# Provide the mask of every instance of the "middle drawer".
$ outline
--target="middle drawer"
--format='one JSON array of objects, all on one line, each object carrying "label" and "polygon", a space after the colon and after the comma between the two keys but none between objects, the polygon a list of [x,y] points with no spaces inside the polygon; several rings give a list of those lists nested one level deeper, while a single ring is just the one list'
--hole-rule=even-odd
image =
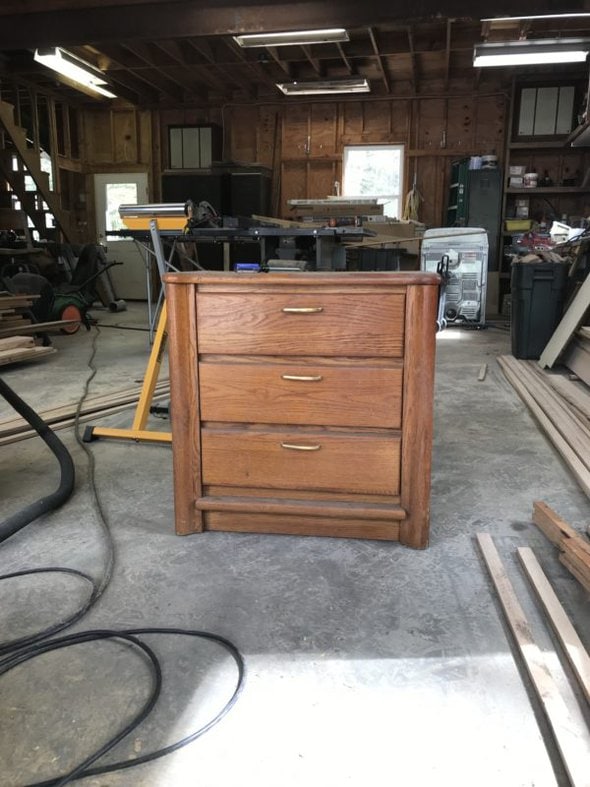
[{"label": "middle drawer", "polygon": [[203,362],[199,366],[201,420],[217,422],[375,427],[398,429],[401,424],[402,382],[402,368],[359,366],[227,363]]}]

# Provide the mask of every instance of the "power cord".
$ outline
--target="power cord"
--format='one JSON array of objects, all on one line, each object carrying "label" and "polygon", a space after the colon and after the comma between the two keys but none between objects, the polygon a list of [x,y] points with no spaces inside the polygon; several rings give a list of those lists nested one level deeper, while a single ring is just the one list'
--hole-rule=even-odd
[{"label": "power cord", "polygon": [[[178,628],[152,628],[92,630],[50,639],[83,618],[98,601],[110,583],[116,560],[115,546],[109,524],[97,490],[95,473],[96,467],[94,454],[81,438],[79,424],[81,409],[97,371],[94,361],[100,332],[97,328],[93,338],[91,354],[88,363],[90,371],[76,409],[74,429],[77,442],[87,456],[88,480],[94,508],[106,549],[106,555],[99,581],[79,570],[62,567],[32,568],[0,576],[0,581],[38,574],[65,574],[79,578],[89,585],[90,593],[82,607],[64,620],[57,622],[37,633],[0,644],[0,677],[17,667],[45,653],[65,649],[77,644],[106,640],[126,641],[147,660],[152,678],[152,685],[148,698],[135,717],[102,746],[67,774],[39,782],[30,783],[25,787],[63,787],[74,780],[130,768],[153,761],[178,750],[199,738],[219,722],[235,704],[243,688],[245,677],[245,662],[237,647],[230,640],[211,632]],[[162,687],[162,673],[159,660],[151,647],[141,640],[140,635],[153,635],[184,636],[209,641],[221,646],[232,658],[238,670],[235,687],[229,699],[216,715],[198,729],[175,743],[132,759],[101,766],[93,765],[102,757],[136,729],[150,715],[158,700]],[[37,414],[32,411],[35,417],[34,426],[39,432],[47,430],[66,452],[65,447]],[[31,409],[11,391],[25,408]],[[3,390],[9,387],[3,382]]]}]

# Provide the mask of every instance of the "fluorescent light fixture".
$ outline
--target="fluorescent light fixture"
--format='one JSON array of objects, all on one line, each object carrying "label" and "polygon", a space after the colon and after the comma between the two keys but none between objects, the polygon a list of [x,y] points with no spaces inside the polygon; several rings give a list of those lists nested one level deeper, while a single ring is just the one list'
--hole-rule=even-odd
[{"label": "fluorescent light fixture", "polygon": [[528,20],[561,19],[567,19],[586,18],[590,17],[590,13],[563,13],[559,14],[533,15],[502,17],[490,17],[481,19],[482,22],[497,22],[520,21]]},{"label": "fluorescent light fixture", "polygon": [[271,47],[293,45],[300,45],[342,42],[349,41],[349,36],[346,30],[342,28],[333,28],[331,29],[325,29],[281,32],[253,34],[234,36],[234,40],[242,47]]},{"label": "fluorescent light fixture", "polygon": [[79,85],[97,94],[110,98],[115,98],[117,96],[104,87],[107,83],[102,73],[87,62],[58,47],[53,47],[47,50],[35,50],[34,60],[64,76]]},{"label": "fluorescent light fixture", "polygon": [[366,93],[370,92],[370,85],[366,79],[343,79],[341,80],[333,80],[310,82],[277,83],[277,87],[287,96],[293,96],[323,94],[360,93]]},{"label": "fluorescent light fixture", "polygon": [[502,66],[515,66],[537,64],[569,63],[584,62],[590,50],[590,39],[541,39],[496,43],[487,43],[474,46],[474,67]]}]

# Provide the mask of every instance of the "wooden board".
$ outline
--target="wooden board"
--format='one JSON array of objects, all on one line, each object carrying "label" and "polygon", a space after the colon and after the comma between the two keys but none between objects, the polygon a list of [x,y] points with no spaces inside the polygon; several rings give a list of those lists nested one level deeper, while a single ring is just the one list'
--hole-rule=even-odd
[{"label": "wooden board", "polygon": [[588,276],[583,283],[571,304],[564,315],[540,357],[539,364],[542,368],[547,367],[551,368],[559,357],[563,353],[572,337],[584,320],[586,313],[590,307],[590,276]]},{"label": "wooden board", "polygon": [[531,582],[569,661],[587,700],[590,704],[590,657],[540,565],[532,549],[526,547],[522,547],[517,550],[519,558],[528,577]]},{"label": "wooden board", "polygon": [[520,604],[490,535],[486,533],[478,533],[477,538],[485,563],[497,592],[502,607],[522,659],[533,684],[538,699],[547,717],[569,778],[573,787],[588,787],[589,782],[590,744],[590,732],[586,726],[582,727],[572,715],[564,701],[543,654],[535,640],[527,618]]},{"label": "wooden board", "polygon": [[64,320],[62,321],[53,321],[20,326],[18,328],[8,329],[2,329],[0,322],[0,337],[11,336],[24,333],[31,334],[42,333],[60,330],[65,326],[79,323],[79,320]]},{"label": "wooden board", "polygon": [[0,366],[16,363],[25,362],[29,362],[57,352],[56,348],[48,347],[32,347],[28,348],[16,348],[0,351]]},{"label": "wooden board", "polygon": [[[567,401],[583,414],[586,418],[590,419],[590,389],[583,382],[570,380],[566,376],[559,374],[551,373],[539,369],[545,380],[558,392],[561,397]],[[532,364],[538,369],[538,367],[535,362],[529,362]]]},{"label": "wooden board", "polygon": [[563,356],[563,363],[582,380],[585,384],[590,386],[590,353],[585,348],[582,343],[574,337],[570,342]]},{"label": "wooden board", "polygon": [[35,346],[35,341],[33,337],[23,336],[10,337],[0,338],[0,351],[16,348],[31,347]]},{"label": "wooden board", "polygon": [[526,385],[520,377],[520,367],[512,365],[508,356],[502,356],[497,359],[505,375],[559,452],[585,493],[590,497],[590,471],[585,463],[571,447],[568,441],[548,416],[529,391]]}]

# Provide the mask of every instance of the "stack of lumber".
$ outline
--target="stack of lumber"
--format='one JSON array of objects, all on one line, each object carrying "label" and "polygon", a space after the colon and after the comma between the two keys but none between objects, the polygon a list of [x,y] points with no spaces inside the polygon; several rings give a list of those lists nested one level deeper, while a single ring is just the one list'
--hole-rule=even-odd
[{"label": "stack of lumber", "polygon": [[33,337],[23,336],[13,336],[15,337],[0,338],[0,366],[21,362],[29,362],[56,352],[55,348],[36,346]]},{"label": "stack of lumber", "polygon": [[518,360],[510,356],[499,356],[498,362],[507,378],[559,452],[583,490],[590,498],[590,390],[583,383],[571,380],[566,376],[541,370],[535,362]]},{"label": "stack of lumber", "polygon": [[14,295],[4,292],[0,292],[0,338],[12,337],[16,336],[20,337],[24,334],[41,334],[50,331],[60,330],[66,325],[70,325],[80,321],[74,320],[45,322],[41,323],[35,322],[32,318],[30,310],[34,301],[40,296],[34,295]]},{"label": "stack of lumber", "polygon": [[[115,414],[136,405],[138,401],[143,387],[139,385],[92,397],[86,398],[80,411],[80,423],[85,422],[109,415]],[[0,445],[9,444],[33,437],[37,434],[23,418],[14,417],[0,421]],[[77,407],[77,403],[71,403],[38,412],[39,416],[55,431],[74,425]],[[153,400],[158,400],[169,396],[169,382],[165,380],[156,384]]]},{"label": "stack of lumber", "polygon": [[0,336],[8,336],[10,331],[19,332],[19,328],[29,326],[32,322],[30,315],[30,311],[34,299],[38,296],[13,295],[0,293]]},{"label": "stack of lumber", "polygon": [[560,551],[559,560],[582,585],[590,593],[590,543],[573,528],[562,519],[545,502],[535,501],[533,505],[533,521],[546,536]]}]

